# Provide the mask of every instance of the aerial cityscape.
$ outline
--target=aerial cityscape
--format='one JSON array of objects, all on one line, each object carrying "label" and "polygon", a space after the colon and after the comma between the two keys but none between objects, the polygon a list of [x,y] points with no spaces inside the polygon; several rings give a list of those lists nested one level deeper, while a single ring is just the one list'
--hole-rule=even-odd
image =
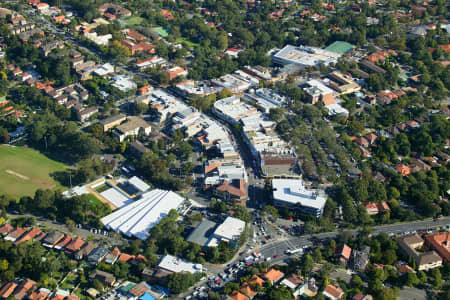
[{"label": "aerial cityscape", "polygon": [[450,1],[443,0],[49,0],[0,0],[0,300],[153,300],[157,299],[264,300],[324,299],[339,300],[450,300]]}]

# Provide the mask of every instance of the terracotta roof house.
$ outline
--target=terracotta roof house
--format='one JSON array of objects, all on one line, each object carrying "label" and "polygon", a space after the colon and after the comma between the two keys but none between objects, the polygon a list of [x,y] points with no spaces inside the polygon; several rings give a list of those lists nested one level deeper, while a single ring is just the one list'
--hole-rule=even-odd
[{"label": "terracotta roof house", "polygon": [[406,263],[403,263],[399,262],[395,264],[395,268],[401,273],[406,273],[410,271],[415,273],[414,269],[411,267]]},{"label": "terracotta roof house", "polygon": [[13,292],[16,288],[17,287],[17,283],[13,282],[8,282],[0,291],[0,298],[2,299],[6,299],[11,296]]},{"label": "terracotta roof house", "polygon": [[289,288],[293,290],[295,290],[298,286],[304,282],[304,280],[303,278],[298,276],[295,274],[290,274],[281,281],[281,285],[284,285]]},{"label": "terracotta roof house", "polygon": [[3,224],[0,228],[0,234],[3,236],[5,236],[14,230],[14,228],[11,224],[7,223],[5,224]]},{"label": "terracotta roof house", "polygon": [[50,294],[50,290],[43,288],[42,288],[38,290],[40,291],[34,291],[28,296],[29,300],[43,300],[47,299],[48,295]]},{"label": "terracotta roof house", "polygon": [[36,284],[36,282],[30,279],[24,279],[15,290],[13,296],[18,300],[24,299],[27,294],[31,288],[32,289]]},{"label": "terracotta roof house", "polygon": [[334,300],[342,299],[344,295],[344,294],[343,290],[339,287],[335,287],[335,286],[329,284],[325,289],[323,292],[323,295],[328,298]]},{"label": "terracotta roof house", "polygon": [[273,268],[270,268],[267,272],[263,273],[262,277],[268,280],[273,284],[279,281],[284,275],[282,272]]},{"label": "terracotta roof house", "polygon": [[237,291],[233,291],[231,295],[230,296],[232,299],[237,300],[248,300],[248,297]]},{"label": "terracotta roof house", "polygon": [[118,259],[121,254],[120,250],[116,247],[108,254],[107,254],[104,261],[109,264],[114,264]]},{"label": "terracotta roof house", "polygon": [[361,293],[356,295],[351,299],[354,300],[373,300],[373,297],[370,295],[365,295]]},{"label": "terracotta roof house", "polygon": [[256,275],[254,275],[246,282],[248,283],[252,286],[259,285],[261,288],[265,282],[263,279]]},{"label": "terracotta roof house", "polygon": [[161,10],[161,15],[167,19],[168,20],[173,20],[174,18],[173,14],[167,10],[166,9],[162,9],[164,10]]},{"label": "terracotta roof house", "polygon": [[246,198],[247,194],[246,189],[246,184],[244,179],[236,179],[231,181],[231,184],[227,181],[223,181],[220,185],[216,187],[214,192],[215,194],[223,199],[227,200],[234,199],[242,200],[242,199]]},{"label": "terracotta roof house", "polygon": [[127,262],[133,259],[134,259],[135,256],[134,255],[130,255],[125,253],[121,253],[118,259],[120,261]]},{"label": "terracotta roof house", "polygon": [[18,239],[15,242],[16,245],[27,241],[32,239],[38,235],[42,232],[39,228],[33,227],[33,228],[28,231],[28,232],[23,235]]},{"label": "terracotta roof house", "polygon": [[12,231],[4,238],[7,241],[15,242],[13,241],[15,241],[23,235],[27,230],[24,228],[16,228],[16,229]]},{"label": "terracotta roof house", "polygon": [[407,176],[411,173],[411,169],[406,165],[402,164],[395,166],[395,168],[400,175],[403,176]]},{"label": "terracotta roof house", "polygon": [[72,240],[65,248],[66,253],[73,255],[78,251],[82,248],[81,247],[85,244],[85,241],[80,237],[76,237],[78,238],[72,239]]},{"label": "terracotta roof house", "polygon": [[378,137],[378,136],[372,133],[371,133],[367,135],[366,134],[365,139],[370,143],[368,144],[373,145]]},{"label": "terracotta roof house", "polygon": [[450,233],[448,232],[444,232],[442,233],[437,233],[429,235],[428,234],[425,238],[426,244],[428,245],[438,253],[446,263],[450,262]]},{"label": "terracotta roof house", "polygon": [[337,254],[337,256],[341,264],[346,265],[349,261],[351,257],[351,254],[352,250],[348,245],[344,244],[340,249]]},{"label": "terracotta roof house", "polygon": [[240,292],[245,295],[250,299],[253,299],[257,294],[257,292],[247,283],[245,283],[241,285]]},{"label": "terracotta roof house", "polygon": [[386,201],[384,201],[379,203],[369,202],[364,205],[369,215],[374,215],[384,211],[390,211],[390,208]]},{"label": "terracotta roof house", "polygon": [[62,240],[56,244],[54,248],[58,250],[60,250],[67,246],[72,240],[72,238],[71,236],[66,234]]},{"label": "terracotta roof house", "polygon": [[88,241],[81,249],[76,252],[74,256],[76,260],[81,260],[85,257],[89,255],[94,249],[98,247],[98,244],[95,243],[91,241]]}]

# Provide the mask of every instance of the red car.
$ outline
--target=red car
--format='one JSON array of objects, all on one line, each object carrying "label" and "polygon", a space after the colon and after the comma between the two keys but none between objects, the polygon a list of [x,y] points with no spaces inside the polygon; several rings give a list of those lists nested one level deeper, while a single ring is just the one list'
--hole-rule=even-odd
[{"label": "red car", "polygon": [[214,282],[217,284],[219,284],[221,281],[222,280],[218,279]]},{"label": "red car", "polygon": [[272,257],[276,258],[280,256],[279,255],[277,254]]}]

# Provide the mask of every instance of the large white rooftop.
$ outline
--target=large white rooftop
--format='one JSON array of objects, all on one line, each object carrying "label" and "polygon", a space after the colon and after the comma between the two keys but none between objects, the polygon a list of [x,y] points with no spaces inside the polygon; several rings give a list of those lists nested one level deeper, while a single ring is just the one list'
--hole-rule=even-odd
[{"label": "large white rooftop", "polygon": [[177,273],[180,272],[188,272],[192,273],[201,272],[203,271],[203,268],[201,264],[195,264],[171,255],[167,255],[163,257],[158,266],[160,268],[168,271]]},{"label": "large white rooftop", "polygon": [[221,239],[225,239],[230,241],[238,239],[242,232],[244,231],[245,227],[245,222],[239,219],[232,217],[228,216],[222,224],[217,227],[214,233],[215,236]]},{"label": "large white rooftop", "polygon": [[279,50],[273,57],[276,62],[283,64],[295,64],[305,66],[313,66],[317,65],[321,63],[327,65],[332,62],[337,62],[337,60],[341,55],[336,53],[325,50],[319,48],[306,46],[300,46],[286,45],[283,49]]},{"label": "large white rooftop", "polygon": [[326,201],[326,197],[324,195],[320,195],[318,191],[314,190],[307,190],[302,180],[292,179],[272,179],[273,194],[273,198],[278,201],[287,202],[294,205],[296,204],[321,210],[325,205]]},{"label": "large white rooftop", "polygon": [[128,236],[133,236],[140,239],[147,239],[149,230],[153,227],[158,224],[160,220],[168,214],[170,210],[179,208],[184,201],[184,198],[174,192],[157,189],[144,193],[141,197],[141,199],[113,212],[101,219],[102,223],[109,229],[122,233]]}]

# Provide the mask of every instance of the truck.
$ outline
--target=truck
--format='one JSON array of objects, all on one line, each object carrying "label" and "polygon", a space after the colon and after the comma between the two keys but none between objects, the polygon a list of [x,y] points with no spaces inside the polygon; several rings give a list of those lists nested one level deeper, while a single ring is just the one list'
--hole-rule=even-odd
[{"label": "truck", "polygon": [[286,254],[291,255],[299,253],[302,253],[303,252],[303,248],[298,248],[296,249],[289,249],[285,251]]}]

